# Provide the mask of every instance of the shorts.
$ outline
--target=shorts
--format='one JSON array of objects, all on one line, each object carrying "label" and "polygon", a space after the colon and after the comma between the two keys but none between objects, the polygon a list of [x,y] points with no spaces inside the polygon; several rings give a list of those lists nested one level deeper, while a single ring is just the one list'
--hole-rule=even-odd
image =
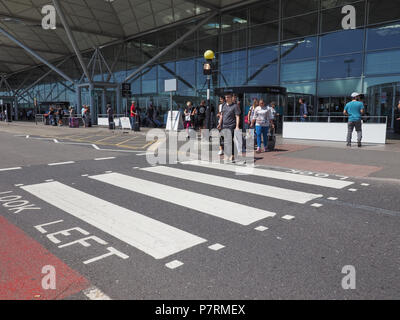
[{"label": "shorts", "polygon": [[198,120],[198,126],[203,127],[205,122],[205,118],[201,117],[199,117]]}]

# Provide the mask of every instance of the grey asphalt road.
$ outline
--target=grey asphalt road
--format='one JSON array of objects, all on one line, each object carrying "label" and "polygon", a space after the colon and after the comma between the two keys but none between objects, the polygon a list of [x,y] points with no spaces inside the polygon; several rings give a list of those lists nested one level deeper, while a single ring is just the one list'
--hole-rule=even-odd
[{"label": "grey asphalt road", "polygon": [[[0,172],[0,192],[10,191],[42,209],[14,214],[0,203],[0,215],[19,228],[113,299],[173,299],[234,299],[400,299],[400,184],[387,180],[371,181],[349,178],[355,184],[343,189],[334,189],[295,182],[255,176],[237,175],[231,172],[180,164],[167,166],[193,172],[210,174],[217,179],[221,177],[315,194],[323,194],[322,198],[300,204],[254,194],[251,189],[246,192],[216,186],[211,178],[208,184],[187,180],[180,176],[168,177],[140,170],[149,166],[144,155],[136,153],[98,151],[86,146],[55,144],[45,141],[18,138],[6,133],[0,133],[1,148],[0,169],[21,166],[20,170]],[[203,243],[161,259],[157,259],[114,236],[21,189],[21,185],[28,186],[43,183],[50,179],[151,218],[207,240]],[[204,195],[246,206],[277,213],[275,217],[267,218],[246,226],[200,212],[198,203],[192,203],[190,208],[156,198],[152,196],[126,190],[88,178],[109,171]],[[115,255],[86,265],[84,261],[104,254],[104,246],[92,242],[88,248],[78,244],[61,248],[33,227],[60,220],[64,222],[46,227],[48,233],[78,227],[103,240],[129,258],[123,259]],[[356,273],[356,290],[342,289],[343,270],[344,266],[354,266]],[[184,264],[175,269],[170,269],[165,266],[176,259]],[[59,238],[65,243],[80,239],[78,234]],[[221,244],[225,247],[218,251],[208,249],[213,244]],[[49,163],[69,161],[74,163],[50,167]],[[86,299],[82,292],[66,299]],[[254,230],[260,226],[269,228],[263,232]],[[114,159],[94,161],[103,157],[115,157]],[[294,216],[293,220],[282,219],[287,215]],[[229,216],[230,204],[226,203],[226,212]],[[312,207],[316,203],[323,207]],[[338,200],[329,200],[332,196]]]}]

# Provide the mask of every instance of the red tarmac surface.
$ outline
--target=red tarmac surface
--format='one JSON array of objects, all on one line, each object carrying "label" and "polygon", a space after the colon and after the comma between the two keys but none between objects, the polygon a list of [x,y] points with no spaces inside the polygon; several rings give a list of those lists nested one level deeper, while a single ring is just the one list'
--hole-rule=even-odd
[{"label": "red tarmac surface", "polygon": [[313,148],[312,146],[296,145],[285,144],[277,146],[277,150],[274,152],[256,154],[256,165],[274,166],[293,169],[332,174],[357,177],[366,177],[383,169],[382,167],[350,164],[339,162],[323,161],[299,158],[295,158],[285,157],[286,154]]},{"label": "red tarmac surface", "polygon": [[[89,282],[82,276],[73,270],[34,240],[4,218],[0,216],[0,300],[57,300],[65,298],[89,288]],[[55,267],[56,273],[56,290],[44,290],[42,287],[42,279],[47,275],[42,273],[42,268],[47,265]]]}]

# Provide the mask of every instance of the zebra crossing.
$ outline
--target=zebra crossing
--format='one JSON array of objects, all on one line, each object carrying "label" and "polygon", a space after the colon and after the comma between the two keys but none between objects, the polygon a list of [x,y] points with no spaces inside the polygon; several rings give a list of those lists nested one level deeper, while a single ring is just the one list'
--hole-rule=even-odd
[{"label": "zebra crossing", "polygon": [[[263,220],[285,214],[254,207],[189,190],[152,181],[154,175],[162,177],[171,177],[184,181],[188,181],[229,191],[233,190],[245,193],[251,193],[260,198],[275,199],[297,205],[311,205],[316,199],[321,199],[324,195],[273,186],[266,183],[258,183],[220,176],[224,172],[240,172],[276,180],[282,180],[296,182],[300,184],[340,190],[351,186],[355,182],[309,176],[305,176],[258,168],[252,168],[252,172],[247,168],[229,164],[211,163],[199,161],[191,161],[183,164],[183,168],[158,166],[137,169],[142,173],[150,176],[146,179],[133,176],[134,172],[127,174],[108,171],[102,174],[80,176],[79,179],[89,179],[93,182],[114,190],[117,195],[121,189],[134,195],[138,194],[145,197],[146,201],[150,202],[154,199],[177,206],[183,209],[180,213],[190,212],[235,224],[241,228],[245,228],[257,223],[255,230],[264,231],[269,229],[259,225]],[[194,234],[158,220],[148,217],[145,212],[136,212],[130,209],[103,199],[87,192],[60,182],[50,180],[43,183],[20,186],[23,190],[53,207],[57,208],[63,212],[81,220],[157,260],[165,259],[194,247],[202,245],[210,241],[200,234]],[[204,173],[196,171],[197,167],[210,168],[212,173]],[[286,215],[288,221],[295,217]],[[219,250],[224,246],[219,244]]]}]

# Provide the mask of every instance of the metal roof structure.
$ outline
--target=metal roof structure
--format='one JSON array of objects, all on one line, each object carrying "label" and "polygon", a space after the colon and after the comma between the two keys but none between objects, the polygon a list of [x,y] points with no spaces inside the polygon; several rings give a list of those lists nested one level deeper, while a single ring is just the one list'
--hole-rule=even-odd
[{"label": "metal roof structure", "polygon": [[[214,12],[219,12],[224,9],[248,1],[238,0],[59,0],[0,0],[0,28],[5,31],[27,47],[31,49],[47,61],[58,61],[66,57],[76,55],[75,45],[78,52],[92,51],[96,48],[128,40],[140,35],[157,30]],[[42,62],[0,32],[0,73],[14,74],[42,64]],[[57,1],[65,18],[66,28],[58,9],[56,29],[52,30],[43,30],[42,25],[43,16],[42,11],[43,6],[50,4],[57,6]],[[72,34],[73,42],[68,35],[68,30]]]}]

